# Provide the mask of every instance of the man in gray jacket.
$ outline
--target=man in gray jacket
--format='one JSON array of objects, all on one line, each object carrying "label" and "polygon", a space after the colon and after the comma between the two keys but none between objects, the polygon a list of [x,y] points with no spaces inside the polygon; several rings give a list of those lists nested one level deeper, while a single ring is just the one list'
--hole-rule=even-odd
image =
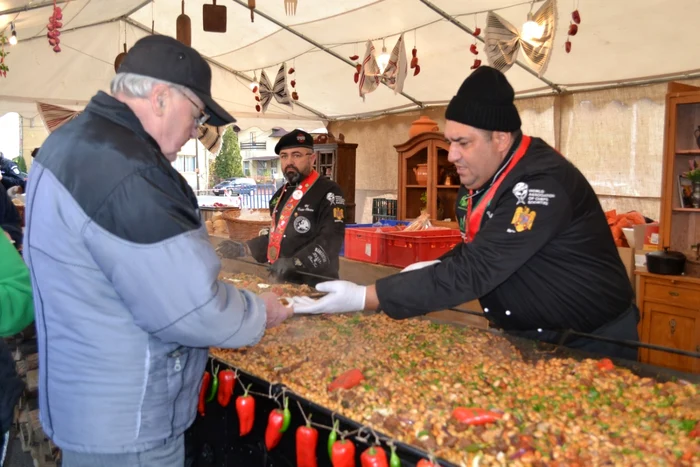
[{"label": "man in gray jacket", "polygon": [[209,346],[232,348],[256,344],[269,326],[277,325],[290,315],[273,294],[258,296],[217,280],[221,265],[200,222],[196,196],[172,165],[182,144],[197,135],[197,126],[207,121],[219,127],[236,121],[211,98],[211,68],[196,51],[167,36],[149,36],[138,41],[128,53],[111,84],[111,96],[99,91],[79,116],[50,135],[34,162],[28,187],[25,255],[32,277],[40,361],[40,416],[44,431],[63,451],[63,467],[129,466],[170,467],[184,465],[184,431],[192,424]]}]

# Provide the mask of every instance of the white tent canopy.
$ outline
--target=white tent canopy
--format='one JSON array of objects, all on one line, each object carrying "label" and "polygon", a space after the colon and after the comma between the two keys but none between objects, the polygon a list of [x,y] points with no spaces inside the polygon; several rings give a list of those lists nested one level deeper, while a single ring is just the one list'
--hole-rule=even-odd
[{"label": "white tent canopy", "polygon": [[[520,29],[532,5],[527,0],[298,0],[295,16],[285,15],[285,0],[258,0],[253,23],[245,0],[218,0],[217,4],[227,6],[228,29],[224,35],[202,31],[202,6],[212,0],[185,0],[185,13],[192,19],[192,45],[210,60],[213,70],[213,96],[238,119],[240,128],[255,126],[268,130],[274,126],[317,128],[327,121],[446,104],[469,72],[474,56],[468,50],[474,39],[464,28],[484,27],[487,10],[494,10]],[[36,101],[81,108],[98,89],[106,90],[114,73],[113,63],[126,38],[127,47],[151,31],[152,21],[155,32],[175,36],[176,20],[181,8],[180,0],[72,0],[58,3],[64,10],[60,53],[54,53],[46,40],[46,25],[54,3],[46,0],[0,0],[0,26],[9,36],[10,22],[14,21],[19,41],[5,61],[11,70],[0,82],[0,112],[17,111],[26,117],[36,116]],[[699,0],[557,0],[558,20],[552,57],[542,80],[517,63],[506,74],[519,95],[545,94],[657,79],[699,76],[700,54],[694,51],[693,35],[700,13]],[[382,85],[363,100],[353,79],[355,70],[348,57],[357,54],[362,59],[369,38],[380,52],[383,38],[389,52],[403,31],[408,55],[416,44],[422,73],[414,77],[410,69],[401,95]],[[264,69],[273,80],[282,61],[295,68],[299,100],[293,109],[273,101],[265,114],[256,112],[254,96],[249,87],[250,79]],[[583,17],[570,54],[565,53],[564,48],[574,2]],[[477,42],[481,61],[487,65],[483,42]],[[535,0],[534,10],[542,3]]]}]

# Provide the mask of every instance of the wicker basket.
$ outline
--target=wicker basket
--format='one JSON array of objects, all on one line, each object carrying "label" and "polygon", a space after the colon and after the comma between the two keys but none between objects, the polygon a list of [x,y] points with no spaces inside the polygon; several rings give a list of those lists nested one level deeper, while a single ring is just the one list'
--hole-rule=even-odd
[{"label": "wicker basket", "polygon": [[269,218],[266,220],[248,220],[239,218],[241,211],[237,209],[225,211],[222,217],[226,222],[228,227],[229,238],[236,241],[245,241],[256,237],[260,235],[260,231],[270,227],[271,221],[268,209],[255,209],[250,211],[264,214]]}]

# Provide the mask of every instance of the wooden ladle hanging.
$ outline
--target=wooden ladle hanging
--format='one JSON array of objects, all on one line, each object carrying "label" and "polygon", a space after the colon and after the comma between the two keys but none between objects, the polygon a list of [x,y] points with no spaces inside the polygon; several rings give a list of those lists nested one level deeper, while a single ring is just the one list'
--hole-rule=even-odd
[{"label": "wooden ladle hanging", "polygon": [[114,64],[115,73],[116,72],[118,72],[118,69],[127,54],[127,46],[126,41],[123,45],[123,52],[118,54],[115,59]]},{"label": "wooden ladle hanging", "polygon": [[182,3],[182,13],[177,17],[176,24],[176,36],[177,40],[186,45],[191,47],[191,22],[190,18],[186,15],[184,10],[185,6],[185,1],[183,0]]},{"label": "wooden ladle hanging", "polygon": [[256,6],[256,0],[248,0],[248,6],[250,10],[251,18],[251,22],[254,22],[254,10]]},{"label": "wooden ladle hanging", "polygon": [[127,43],[126,45],[127,40],[126,33],[127,35],[126,27],[126,23],[124,23],[124,37],[123,52],[118,54],[115,59],[114,64],[114,68],[116,73],[117,72],[120,65],[126,56],[127,54]]}]

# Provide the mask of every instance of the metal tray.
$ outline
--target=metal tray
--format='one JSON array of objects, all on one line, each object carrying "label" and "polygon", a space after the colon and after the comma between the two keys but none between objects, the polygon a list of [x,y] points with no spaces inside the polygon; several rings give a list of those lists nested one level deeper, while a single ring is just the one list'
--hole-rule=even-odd
[{"label": "metal tray", "polygon": [[[194,460],[193,467],[296,467],[295,431],[298,427],[304,425],[304,419],[299,410],[299,403],[306,414],[313,414],[312,421],[328,427],[332,427],[334,419],[339,421],[339,431],[351,432],[360,429],[363,425],[339,414],[335,414],[328,409],[289,391],[284,385],[270,383],[246,372],[239,370],[239,380],[231,403],[225,409],[215,400],[207,404],[205,417],[199,416],[186,434],[187,455]],[[236,397],[243,394],[242,387],[250,384],[252,392],[268,395],[279,395],[284,391],[289,400],[289,408],[292,414],[292,421],[288,430],[283,436],[279,445],[271,451],[267,451],[264,441],[265,430],[269,413],[278,407],[277,403],[266,397],[256,396],[255,419],[252,431],[244,437],[239,437],[239,425],[234,403]],[[413,467],[421,458],[428,458],[428,454],[414,446],[395,441],[396,451],[403,467]],[[319,467],[332,467],[327,451],[328,430],[319,429],[317,456]],[[351,438],[356,448],[356,465],[360,465],[360,454],[374,443],[375,437],[369,434],[367,443]],[[228,363],[212,358],[220,370],[229,367]],[[441,467],[459,467],[452,463],[437,459]],[[380,432],[375,430],[378,437],[386,439],[391,438]],[[391,449],[383,442],[382,446],[389,455]]]}]

